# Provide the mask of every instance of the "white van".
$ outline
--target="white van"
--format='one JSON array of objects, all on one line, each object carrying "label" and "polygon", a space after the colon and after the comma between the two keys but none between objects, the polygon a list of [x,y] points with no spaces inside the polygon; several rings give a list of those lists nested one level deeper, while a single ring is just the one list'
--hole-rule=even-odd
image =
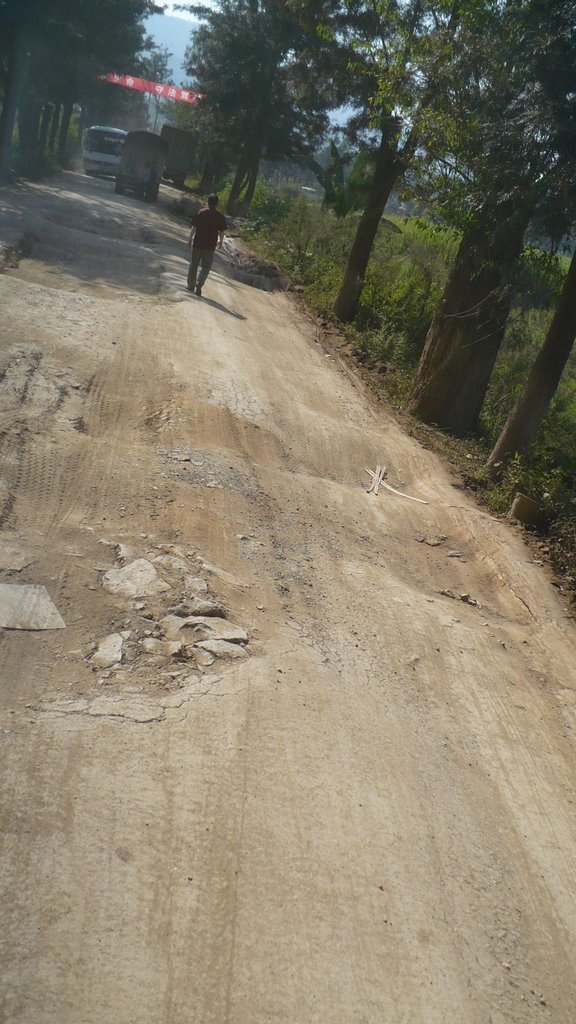
[{"label": "white van", "polygon": [[123,130],[111,127],[93,126],[85,130],[83,141],[83,163],[85,173],[89,175],[101,175],[115,177],[120,164],[125,139],[128,133]]}]

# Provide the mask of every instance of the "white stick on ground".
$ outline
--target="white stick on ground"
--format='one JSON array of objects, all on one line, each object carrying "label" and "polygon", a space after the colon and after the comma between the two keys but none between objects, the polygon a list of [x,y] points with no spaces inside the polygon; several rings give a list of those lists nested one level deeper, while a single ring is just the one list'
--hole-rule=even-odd
[{"label": "white stick on ground", "polygon": [[367,490],[367,494],[373,491],[377,496],[380,486],[382,486],[391,492],[397,495],[428,506],[429,502],[407,494],[396,489],[384,481],[384,477],[387,472],[386,468],[377,464],[376,471],[367,469],[365,470],[373,480],[371,485]]}]

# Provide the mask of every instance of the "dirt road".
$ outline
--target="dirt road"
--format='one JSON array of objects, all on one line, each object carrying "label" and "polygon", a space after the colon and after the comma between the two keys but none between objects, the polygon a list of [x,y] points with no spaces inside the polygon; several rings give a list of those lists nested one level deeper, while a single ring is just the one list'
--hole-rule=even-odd
[{"label": "dirt road", "polygon": [[[222,260],[199,299],[185,291],[185,228],[171,213],[169,191],[155,209],[113,194],[112,184],[69,173],[51,183],[0,190],[0,241],[12,246],[0,286],[0,585],[42,584],[67,626],[60,630],[0,629],[0,770],[3,805],[0,875],[2,898],[0,1019],[7,1024],[348,1024],[567,1024],[576,1019],[575,631],[555,591],[514,530],[477,509],[433,455],[419,447],[320,346],[289,295],[258,290],[231,278]],[[378,462],[388,468],[387,483],[429,504],[365,489]],[[136,561],[140,582],[127,589]]]}]

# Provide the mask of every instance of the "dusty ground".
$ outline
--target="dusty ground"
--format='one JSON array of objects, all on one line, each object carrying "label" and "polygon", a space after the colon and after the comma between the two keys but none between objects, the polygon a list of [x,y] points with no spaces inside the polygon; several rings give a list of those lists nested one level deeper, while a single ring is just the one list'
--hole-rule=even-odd
[{"label": "dusty ground", "polygon": [[[228,261],[218,263],[200,300],[185,291],[185,230],[169,211],[175,194],[166,190],[157,208],[114,196],[111,183],[67,173],[50,184],[0,190],[0,235],[8,266],[0,281],[0,584],[44,584],[67,627],[50,631],[0,630],[0,769],[3,800],[0,1020],[14,1024],[525,1024],[576,1020],[575,630],[554,590],[517,535],[473,505],[434,457],[406,435],[315,342],[313,330],[287,294],[260,291],[227,276]],[[198,598],[224,605],[224,626],[245,628],[250,639],[213,664],[189,621],[187,642],[169,647],[167,609],[179,607],[175,630]],[[169,589],[132,598],[108,592],[105,573],[147,558]],[[377,463],[388,466],[388,482],[429,504],[364,490]],[[122,648],[122,662],[99,668],[93,651],[112,633]]]}]

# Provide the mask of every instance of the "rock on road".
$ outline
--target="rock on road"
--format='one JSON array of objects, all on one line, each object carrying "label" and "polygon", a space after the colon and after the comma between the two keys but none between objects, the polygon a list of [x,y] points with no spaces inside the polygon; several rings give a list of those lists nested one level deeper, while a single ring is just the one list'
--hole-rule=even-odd
[{"label": "rock on road", "polygon": [[[316,341],[312,325],[287,294],[265,292],[233,278],[229,255],[217,261],[200,300],[185,291],[187,226],[171,212],[176,193],[164,189],[157,208],[114,195],[112,183],[67,172],[50,182],[0,189],[0,337],[0,584],[44,586],[66,629],[1,629],[0,766],[2,800],[0,974],[0,1021],[18,1024],[569,1024],[576,1007],[575,630],[561,600],[515,530],[476,507],[434,455],[421,448]],[[387,466],[389,484],[428,503],[366,490],[376,464]]]}]

